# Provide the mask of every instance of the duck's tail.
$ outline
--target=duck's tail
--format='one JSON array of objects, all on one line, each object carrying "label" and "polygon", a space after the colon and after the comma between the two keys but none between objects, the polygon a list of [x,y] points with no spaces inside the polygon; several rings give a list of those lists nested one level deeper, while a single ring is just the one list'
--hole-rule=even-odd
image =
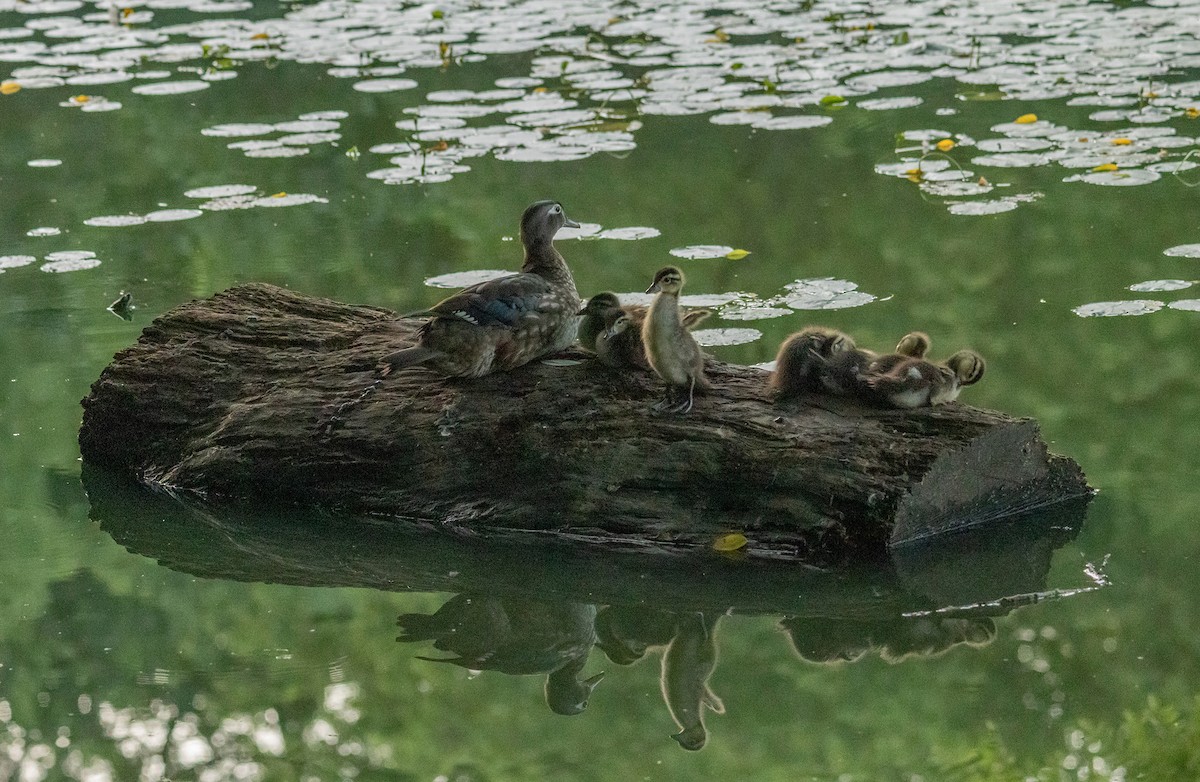
[{"label": "duck's tail", "polygon": [[400,350],[387,356],[380,362],[377,372],[381,377],[385,377],[395,371],[420,364],[433,358],[438,353],[430,349],[419,345]]}]

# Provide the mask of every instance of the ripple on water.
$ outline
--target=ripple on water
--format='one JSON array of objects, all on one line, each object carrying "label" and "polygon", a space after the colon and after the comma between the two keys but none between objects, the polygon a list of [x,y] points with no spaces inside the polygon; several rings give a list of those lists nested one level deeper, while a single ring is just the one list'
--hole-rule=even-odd
[{"label": "ripple on water", "polygon": [[1072,311],[1081,317],[1099,317],[1144,315],[1157,311],[1164,306],[1164,302],[1153,300],[1129,300],[1121,301],[1097,302],[1076,307]]}]

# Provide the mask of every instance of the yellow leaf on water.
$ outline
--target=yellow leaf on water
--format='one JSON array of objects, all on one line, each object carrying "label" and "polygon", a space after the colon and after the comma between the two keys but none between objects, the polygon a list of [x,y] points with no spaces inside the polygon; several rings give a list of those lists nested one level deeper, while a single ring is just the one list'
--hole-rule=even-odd
[{"label": "yellow leaf on water", "polygon": [[74,96],[71,100],[77,103],[86,103],[91,100],[91,96],[82,94],[80,95]]},{"label": "yellow leaf on water", "polygon": [[1184,110],[1185,116],[1190,119],[1195,119],[1200,118],[1200,108],[1190,107]]},{"label": "yellow leaf on water", "polygon": [[983,176],[980,176],[977,183],[981,186],[990,186],[990,182]]},{"label": "yellow leaf on water", "polygon": [[748,256],[750,252],[743,249],[735,249],[727,253],[725,257],[730,260],[740,260]]},{"label": "yellow leaf on water", "polygon": [[272,198],[282,198],[287,196],[287,193],[285,191],[281,191],[270,196]]},{"label": "yellow leaf on water", "polygon": [[269,33],[258,33],[251,36],[251,40],[269,40]]},{"label": "yellow leaf on water", "polygon": [[746,546],[748,542],[747,538],[741,533],[730,533],[719,537],[713,542],[712,547],[715,551],[722,552],[729,552],[736,551]]},{"label": "yellow leaf on water", "polygon": [[1,83],[0,84],[0,94],[5,95],[10,95],[20,91],[21,87],[20,84],[14,81],[6,81]]},{"label": "yellow leaf on water", "polygon": [[711,38],[705,40],[706,43],[727,43],[730,39],[730,35],[721,28],[717,28],[713,33]]},{"label": "yellow leaf on water", "polygon": [[1037,114],[1029,113],[1020,116],[1013,121],[1017,124],[1030,124],[1038,121]]},{"label": "yellow leaf on water", "polygon": [[1094,166],[1090,171],[1097,172],[1105,172],[1118,170],[1119,166],[1112,162]]},{"label": "yellow leaf on water", "polygon": [[948,139],[943,139],[937,142],[936,147],[939,151],[947,152],[956,146],[954,140]]},{"label": "yellow leaf on water", "polygon": [[1111,144],[1121,146],[1130,145],[1133,143],[1131,139],[1127,138],[1116,138],[1111,140]]},{"label": "yellow leaf on water", "polygon": [[547,88],[543,86],[538,86],[531,91],[539,94],[547,92]]},{"label": "yellow leaf on water", "polygon": [[134,14],[134,9],[126,7],[122,11],[122,17],[127,18]]},{"label": "yellow leaf on water", "polygon": [[920,182],[922,178],[922,171],[918,168],[913,168],[904,172],[905,176],[909,181],[916,182]]}]

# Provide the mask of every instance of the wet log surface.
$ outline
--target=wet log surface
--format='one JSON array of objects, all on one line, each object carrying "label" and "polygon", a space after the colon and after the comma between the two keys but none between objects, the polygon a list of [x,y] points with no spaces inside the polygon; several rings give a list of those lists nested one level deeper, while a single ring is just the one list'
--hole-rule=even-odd
[{"label": "wet log surface", "polygon": [[781,406],[769,403],[762,371],[710,359],[706,371],[715,388],[686,416],[657,414],[649,406],[661,397],[660,381],[646,373],[614,373],[579,353],[563,354],[580,362],[566,366],[536,362],[509,373],[469,381],[446,379],[419,367],[375,382],[374,367],[381,357],[409,343],[421,320],[404,320],[387,310],[345,304],[253,283],[178,307],[153,321],[136,344],[116,355],[85,398],[80,443],[85,461],[122,472],[147,485],[206,499],[301,504],[470,530],[536,529],[556,536],[646,547],[705,545],[722,532],[744,531],[752,553],[794,557],[820,563],[884,555],[888,545],[993,521],[1090,493],[1082,473],[1073,460],[1049,454],[1033,421],[957,404],[917,412],[877,409],[817,395]]}]

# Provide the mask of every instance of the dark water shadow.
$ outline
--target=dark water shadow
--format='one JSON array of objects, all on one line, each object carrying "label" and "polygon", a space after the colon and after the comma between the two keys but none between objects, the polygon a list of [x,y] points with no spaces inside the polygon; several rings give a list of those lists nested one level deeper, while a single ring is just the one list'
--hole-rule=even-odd
[{"label": "dark water shadow", "polygon": [[707,683],[718,662],[718,627],[732,615],[775,616],[800,661],[812,664],[846,663],[874,653],[891,662],[989,643],[996,634],[995,620],[1024,605],[1098,589],[1093,583],[1066,590],[1046,590],[1053,552],[1076,536],[1084,523],[1088,500],[1059,504],[1041,512],[893,548],[889,560],[829,571],[784,561],[738,558],[712,552],[617,551],[541,537],[483,538],[395,520],[348,518],[290,510],[268,515],[221,511],[148,490],[85,467],[91,518],[130,552],[150,557],[168,568],[206,578],[325,587],[364,587],[393,592],[449,592],[455,594],[433,614],[403,614],[398,619],[400,643],[431,642],[435,651],[418,657],[472,669],[545,677],[544,701],[554,713],[581,714],[604,674],[583,675],[595,646],[613,666],[629,665],[651,654],[659,656],[663,701],[680,730],[673,737],[686,749],[700,749],[706,741],[703,713],[725,709]]}]

